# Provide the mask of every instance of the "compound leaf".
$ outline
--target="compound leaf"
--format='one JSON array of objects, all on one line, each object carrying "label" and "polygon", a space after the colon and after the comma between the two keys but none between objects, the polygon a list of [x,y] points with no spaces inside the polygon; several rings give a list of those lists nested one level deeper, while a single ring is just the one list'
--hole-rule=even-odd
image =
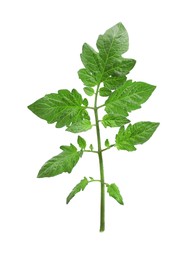
[{"label": "compound leaf", "polygon": [[107,191],[111,197],[113,197],[119,204],[124,205],[123,199],[120,193],[119,189],[115,183],[108,185],[107,190]]},{"label": "compound leaf", "polygon": [[149,140],[159,125],[159,123],[149,122],[139,122],[132,125],[131,124],[125,129],[123,125],[116,136],[116,145],[117,149],[122,150],[132,151],[136,150],[135,145],[142,144]]},{"label": "compound leaf", "polygon": [[55,156],[46,162],[42,167],[39,172],[37,177],[39,178],[48,177],[52,177],[62,173],[65,172],[71,173],[72,170],[79,160],[79,159],[81,156],[81,152],[76,150],[78,149],[72,144],[69,145],[71,146],[61,146],[62,152],[56,156]]},{"label": "compound leaf", "polygon": [[83,179],[76,185],[68,196],[66,200],[67,205],[73,197],[79,192],[84,190],[88,184],[88,181],[86,177],[83,178],[85,179]]}]

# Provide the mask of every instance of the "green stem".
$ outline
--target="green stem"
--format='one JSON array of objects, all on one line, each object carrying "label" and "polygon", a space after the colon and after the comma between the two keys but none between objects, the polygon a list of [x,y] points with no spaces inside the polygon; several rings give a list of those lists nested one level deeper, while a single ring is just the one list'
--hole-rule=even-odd
[{"label": "green stem", "polygon": [[103,232],[105,229],[105,193],[104,176],[103,158],[102,156],[101,145],[100,129],[99,124],[98,113],[98,109],[99,107],[97,106],[98,90],[99,92],[100,83],[97,87],[97,89],[95,95],[94,107],[94,111],[96,126],[96,130],[98,147],[98,151],[99,165],[100,171],[101,191],[100,208],[100,232]]},{"label": "green stem", "polygon": [[84,151],[84,152],[97,153],[99,152],[97,151],[85,150]]},{"label": "green stem", "polygon": [[[100,182],[101,184],[101,180],[91,180],[89,181],[88,182],[88,183],[95,182]],[[109,184],[108,183],[104,183],[104,185],[109,186]]]},{"label": "green stem", "polygon": [[101,152],[103,152],[115,146],[115,144],[114,144],[110,145],[110,146],[106,148],[101,150]]},{"label": "green stem", "polygon": [[105,104],[103,104],[97,107],[98,109],[105,106]]}]

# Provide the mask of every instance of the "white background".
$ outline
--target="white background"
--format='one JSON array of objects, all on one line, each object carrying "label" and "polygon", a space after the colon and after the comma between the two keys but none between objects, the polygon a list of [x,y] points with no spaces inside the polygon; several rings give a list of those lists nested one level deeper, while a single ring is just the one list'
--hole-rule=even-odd
[{"label": "white background", "polygon": [[[124,1],[120,0],[112,1],[68,1],[46,0],[18,1],[1,0],[0,7],[0,88],[1,97],[0,106],[1,118],[0,137],[1,161],[0,190],[0,259],[5,260],[19,259],[24,260],[96,259],[160,260],[189,260],[189,205],[188,136],[189,131],[188,114],[188,73],[189,47],[188,26],[189,22],[187,0],[155,1],[140,0]],[[28,110],[27,106],[47,93],[51,93],[63,88],[82,90],[82,82],[78,79],[77,72],[81,67],[80,54],[82,45],[85,41],[95,47],[96,38],[107,29],[120,21],[126,26],[130,37],[130,48],[125,57],[135,58],[137,63],[129,78],[157,85],[157,89],[147,103],[141,109],[132,113],[130,119],[134,122],[145,120],[156,121],[162,124],[149,142],[139,147],[136,152],[130,153],[113,149],[104,153],[106,182],[115,182],[119,187],[126,205],[122,206],[106,195],[106,231],[99,234],[99,183],[93,183],[83,192],[77,195],[69,205],[64,204],[66,197],[76,183],[84,176],[92,176],[98,179],[99,173],[96,155],[87,154],[83,157],[70,175],[65,173],[54,178],[36,179],[37,172],[44,162],[60,152],[59,146],[63,144],[76,143],[77,136],[55,127],[38,118]],[[96,143],[95,130],[81,134],[91,142]],[[108,129],[102,133],[103,138],[109,137],[112,143],[116,130]]]}]

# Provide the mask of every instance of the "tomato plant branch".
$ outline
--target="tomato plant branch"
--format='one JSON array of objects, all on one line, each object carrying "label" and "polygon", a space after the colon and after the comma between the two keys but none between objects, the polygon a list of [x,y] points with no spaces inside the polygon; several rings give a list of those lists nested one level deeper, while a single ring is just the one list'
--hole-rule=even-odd
[{"label": "tomato plant branch", "polygon": [[96,130],[98,149],[98,153],[99,163],[100,173],[101,187],[101,191],[100,208],[100,232],[103,232],[105,229],[105,195],[104,178],[104,173],[103,160],[101,148],[101,140],[99,123],[98,114],[98,107],[97,105],[98,93],[100,86],[100,84],[99,84],[96,91],[94,105],[94,111],[96,126]]}]

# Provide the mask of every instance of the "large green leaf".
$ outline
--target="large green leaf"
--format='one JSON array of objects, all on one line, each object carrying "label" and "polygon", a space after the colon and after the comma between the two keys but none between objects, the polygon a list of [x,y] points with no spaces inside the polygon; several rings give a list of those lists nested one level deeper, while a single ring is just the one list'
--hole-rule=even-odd
[{"label": "large green leaf", "polygon": [[117,149],[122,150],[132,151],[136,150],[135,145],[142,144],[149,140],[159,125],[159,123],[149,122],[139,122],[132,125],[131,124],[125,129],[123,125],[116,136],[116,145]]},{"label": "large green leaf", "polygon": [[115,90],[105,102],[106,106],[105,111],[110,114],[115,114],[125,116],[129,115],[127,114],[133,110],[139,109],[144,102],[146,102],[151,95],[155,88],[155,86],[142,82],[133,82],[131,80],[124,82],[123,86],[120,87]]},{"label": "large green leaf", "polygon": [[82,106],[83,103],[86,103],[86,99],[83,100],[81,95],[74,89],[70,92],[71,91],[65,89],[63,90],[59,90],[58,93],[54,93],[45,95],[44,97],[38,100],[29,106],[28,107],[31,111],[39,117],[45,120],[49,123],[55,123],[56,121],[56,127],[59,127],[68,126],[72,123],[75,123],[82,120],[87,119],[89,120],[89,116],[85,106]]},{"label": "large green leaf", "polygon": [[[117,86],[112,86],[111,77],[116,77],[116,81],[120,82],[121,81],[123,82],[123,78],[127,75],[134,66],[136,62],[135,60],[123,58],[122,56],[128,49],[129,45],[129,41],[128,34],[125,28],[122,23],[119,23],[107,30],[104,34],[99,36],[97,42],[97,46],[99,53],[94,50],[91,46],[85,43],[82,49],[81,59],[87,71],[80,70],[78,73],[81,79],[85,85],[89,86],[93,86],[93,78],[96,82],[96,86],[102,82],[106,82],[106,85],[111,84],[113,90]],[[122,80],[117,80],[120,76]]]},{"label": "large green leaf", "polygon": [[88,185],[88,181],[86,177],[83,178],[85,179],[83,179],[76,185],[68,196],[66,200],[67,205],[73,197],[79,192],[82,190],[83,191],[86,187]]},{"label": "large green leaf", "polygon": [[120,193],[119,189],[115,183],[111,184],[107,186],[107,191],[111,197],[113,197],[119,204],[124,205],[123,199]]},{"label": "large green leaf", "polygon": [[76,147],[72,144],[69,146],[61,146],[62,152],[56,156],[55,156],[46,162],[42,167],[39,172],[37,177],[39,178],[48,177],[52,177],[60,174],[64,172],[66,172],[71,173],[71,172],[73,168],[77,163],[82,154],[80,150],[79,152]]}]

